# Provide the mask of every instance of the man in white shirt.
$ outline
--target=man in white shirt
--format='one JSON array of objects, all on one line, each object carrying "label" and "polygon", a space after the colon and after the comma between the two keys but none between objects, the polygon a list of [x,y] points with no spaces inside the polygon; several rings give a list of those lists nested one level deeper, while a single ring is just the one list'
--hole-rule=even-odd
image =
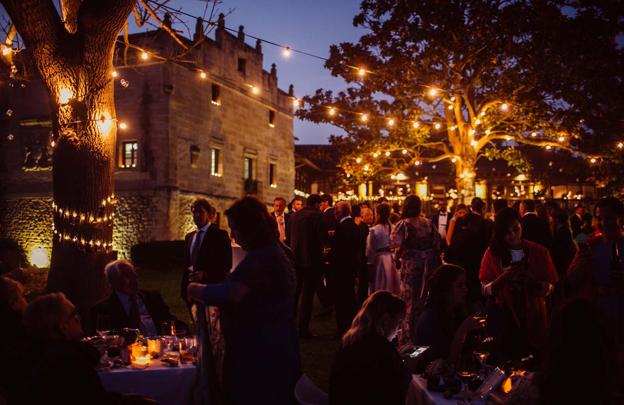
[{"label": "man in white shirt", "polygon": [[447,205],[446,201],[441,201],[439,204],[439,209],[437,213],[433,215],[432,220],[438,231],[442,239],[445,240],[450,220],[449,215],[447,209]]},{"label": "man in white shirt", "polygon": [[275,197],[273,204],[273,212],[272,214],[276,220],[278,226],[279,236],[280,241],[288,245],[288,239],[290,227],[289,224],[289,214],[285,213],[286,204],[286,200],[281,197]]}]

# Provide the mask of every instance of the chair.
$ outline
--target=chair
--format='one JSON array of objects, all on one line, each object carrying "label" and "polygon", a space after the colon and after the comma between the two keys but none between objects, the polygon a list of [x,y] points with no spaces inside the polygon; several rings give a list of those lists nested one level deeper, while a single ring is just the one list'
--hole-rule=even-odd
[{"label": "chair", "polygon": [[306,374],[302,374],[295,387],[294,393],[298,404],[301,405],[328,405],[329,403],[328,395],[313,383]]}]

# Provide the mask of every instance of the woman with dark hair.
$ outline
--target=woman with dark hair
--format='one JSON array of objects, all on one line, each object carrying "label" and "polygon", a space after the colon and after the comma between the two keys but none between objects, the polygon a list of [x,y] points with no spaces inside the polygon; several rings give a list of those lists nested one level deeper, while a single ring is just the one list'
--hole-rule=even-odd
[{"label": "woman with dark hair", "polygon": [[398,273],[393,260],[391,251],[389,246],[390,236],[394,227],[390,221],[391,209],[388,203],[381,203],[376,208],[376,219],[375,224],[370,230],[367,240],[367,262],[372,268],[372,278],[373,282],[371,288],[372,292],[382,290],[390,291],[395,294],[400,294],[400,282]]},{"label": "woman with dark hair", "polygon": [[225,213],[234,239],[247,252],[246,256],[226,279],[224,283],[205,285],[192,282],[188,288],[188,294],[191,299],[221,308],[222,329],[225,340],[225,352],[223,377],[225,402],[229,404],[293,404],[293,388],[300,375],[299,349],[294,321],[294,301],[296,281],[294,269],[279,241],[277,226],[264,204],[253,197],[244,197],[233,204]]},{"label": "woman with dark hair", "polygon": [[490,309],[501,315],[499,320],[500,324],[495,326],[496,332],[500,333],[501,356],[517,359],[536,352],[543,345],[547,328],[546,296],[551,293],[558,277],[549,253],[547,249],[533,242],[521,238],[522,232],[521,219],[518,212],[510,208],[500,210],[496,217],[493,238],[483,258],[480,269],[480,279],[485,297],[495,297],[495,302]]},{"label": "woman with dark hair", "polygon": [[554,265],[556,269],[559,279],[559,283],[557,283],[553,296],[556,304],[562,301],[565,297],[564,281],[566,277],[566,273],[575,256],[578,249],[576,244],[573,238],[568,214],[563,209],[555,209],[552,214],[553,236],[553,243],[551,252]]},{"label": "woman with dark hair", "polygon": [[441,239],[439,234],[431,220],[421,215],[421,201],[419,197],[411,195],[404,200],[401,219],[396,225],[391,235],[390,248],[395,250],[395,261],[399,270],[401,282],[401,298],[406,302],[406,312],[399,337],[399,343],[404,344],[414,343],[413,329],[418,318],[423,309],[426,287],[426,281],[431,273],[440,263]]},{"label": "woman with dark hair", "polygon": [[386,291],[378,291],[369,296],[352,322],[351,328],[343,335],[341,347],[337,353],[331,370],[329,392],[330,404],[403,404],[411,376],[404,367],[399,354],[391,342],[395,337],[405,311],[405,304],[400,298]]},{"label": "woman with dark hair", "polygon": [[582,244],[567,274],[569,283],[572,291],[594,303],[606,315],[611,336],[618,346],[618,350],[624,355],[624,204],[615,197],[608,197],[599,200],[594,208],[594,215],[599,233],[587,242]]},{"label": "woman with dark hair", "polygon": [[507,405],[576,404],[590,404],[603,405],[621,403],[615,396],[618,376],[614,360],[612,344],[609,338],[601,315],[597,309],[587,301],[578,299],[566,303],[554,315],[551,323],[548,341],[544,355],[544,361],[538,372],[525,375],[510,394],[505,403]]},{"label": "woman with dark hair", "polygon": [[429,348],[423,355],[423,360],[421,364],[423,368],[433,361],[440,360],[448,361],[450,365],[455,365],[459,362],[462,349],[468,333],[484,326],[484,319],[475,315],[466,316],[466,299],[468,291],[465,272],[463,268],[450,264],[444,264],[435,271],[428,281],[428,293],[425,308],[416,325],[415,332],[415,344],[421,346],[428,346]]},{"label": "woman with dark hair", "polygon": [[458,220],[464,217],[468,214],[468,209],[466,205],[460,202],[456,207],[453,215],[449,223],[449,226],[445,237],[447,245],[450,246],[453,234],[454,233],[456,224]]}]

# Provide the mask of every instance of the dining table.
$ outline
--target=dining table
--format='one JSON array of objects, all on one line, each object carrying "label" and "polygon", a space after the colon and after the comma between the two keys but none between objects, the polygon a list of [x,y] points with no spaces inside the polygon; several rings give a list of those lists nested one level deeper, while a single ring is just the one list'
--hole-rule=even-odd
[{"label": "dining table", "polygon": [[192,364],[180,364],[176,367],[162,366],[160,360],[152,359],[148,367],[144,368],[137,368],[130,366],[119,368],[110,368],[99,371],[99,376],[105,391],[126,394],[136,394],[148,397],[156,401],[161,405],[186,405],[192,403],[193,394],[197,373],[197,367]]}]

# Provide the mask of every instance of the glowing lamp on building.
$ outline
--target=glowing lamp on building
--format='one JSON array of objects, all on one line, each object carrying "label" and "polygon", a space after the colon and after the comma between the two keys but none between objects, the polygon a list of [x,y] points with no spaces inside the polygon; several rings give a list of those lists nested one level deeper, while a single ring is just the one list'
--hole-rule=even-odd
[{"label": "glowing lamp on building", "polygon": [[420,182],[416,184],[416,194],[422,199],[426,199],[428,195],[428,186],[427,182]]},{"label": "glowing lamp on building", "polygon": [[475,184],[475,196],[480,198],[482,199],[486,199],[487,191],[487,187],[485,182],[483,181],[482,181]]},{"label": "glowing lamp on building", "polygon": [[408,178],[404,173],[400,172],[395,177],[396,180],[399,181],[404,181],[408,179]]},{"label": "glowing lamp on building", "polygon": [[47,249],[40,247],[38,247],[31,250],[29,254],[29,262],[34,266],[38,268],[48,268],[50,264],[49,254]]},{"label": "glowing lamp on building", "polygon": [[529,178],[524,174],[520,174],[515,177],[516,182],[517,181],[525,181]]}]

